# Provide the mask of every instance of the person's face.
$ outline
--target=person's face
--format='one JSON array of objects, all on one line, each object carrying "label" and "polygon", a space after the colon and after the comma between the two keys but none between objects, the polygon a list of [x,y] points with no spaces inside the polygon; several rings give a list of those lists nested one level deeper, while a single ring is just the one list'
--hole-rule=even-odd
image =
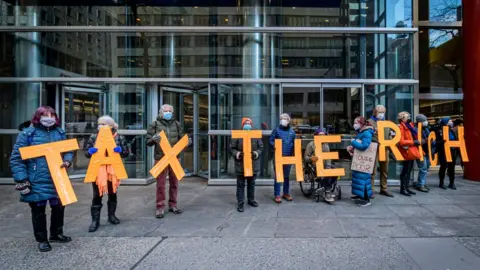
[{"label": "person's face", "polygon": [[251,126],[252,124],[252,122],[250,121],[245,121],[244,125],[248,125],[247,124]]},{"label": "person's face", "polygon": [[411,118],[410,114],[409,114],[405,115],[405,117],[401,120],[404,122],[408,122]]},{"label": "person's face", "polygon": [[112,127],[106,123],[106,122],[102,120],[98,122],[98,127],[101,128],[107,126]]},{"label": "person's face", "polygon": [[163,109],[164,114],[165,112],[169,112],[172,113],[173,111],[174,110],[170,107],[167,107]]},{"label": "person's face", "polygon": [[55,117],[51,114],[53,113],[47,112],[45,113],[41,116],[48,117]]}]

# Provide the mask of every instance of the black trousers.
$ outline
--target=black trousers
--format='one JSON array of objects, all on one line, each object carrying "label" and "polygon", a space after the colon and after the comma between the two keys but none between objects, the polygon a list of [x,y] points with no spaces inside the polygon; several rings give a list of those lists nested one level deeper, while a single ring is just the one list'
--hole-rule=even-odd
[{"label": "black trousers", "polygon": [[411,173],[415,161],[413,160],[409,160],[407,161],[403,161],[403,165],[400,177],[400,181],[401,181],[400,185],[400,189],[404,191],[405,190],[409,188],[409,185]]},{"label": "black trousers", "polygon": [[456,155],[456,151],[451,151],[452,157],[452,162],[447,162],[446,156],[444,151],[440,151],[439,154],[439,160],[440,164],[439,175],[440,184],[444,184],[446,173],[448,173],[450,184],[453,184],[455,179],[455,175]]},{"label": "black trousers", "polygon": [[[98,185],[97,187],[96,183],[92,183],[93,193],[92,206],[98,205],[102,205],[102,196],[100,196],[104,194],[100,194],[99,192]],[[113,189],[112,184],[109,180],[107,184],[108,190],[108,202],[117,202],[117,194],[115,193],[113,193]]]},{"label": "black trousers", "polygon": [[255,184],[256,174],[252,177],[245,177],[242,175],[237,175],[237,190],[236,194],[237,200],[239,203],[244,202],[245,196],[245,182],[247,182],[247,197],[248,201],[254,201],[255,199]]},{"label": "black trousers", "polygon": [[[31,208],[32,220],[34,235],[37,242],[44,242],[48,241],[47,227],[46,214],[46,204],[40,204],[36,202],[30,203],[29,204]],[[64,211],[65,207],[63,207],[60,202],[56,205],[50,204],[51,210],[50,236],[55,236],[63,234],[64,216]]]}]

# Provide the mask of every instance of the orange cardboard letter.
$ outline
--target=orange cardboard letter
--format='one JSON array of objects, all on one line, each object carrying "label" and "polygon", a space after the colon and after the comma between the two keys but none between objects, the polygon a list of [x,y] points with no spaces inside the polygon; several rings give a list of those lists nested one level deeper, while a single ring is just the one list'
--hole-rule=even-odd
[{"label": "orange cardboard letter", "polygon": [[[397,145],[401,138],[400,130],[397,125],[390,121],[377,121],[378,128],[379,150],[379,161],[384,161],[387,159],[386,154],[386,148],[389,147],[397,160],[402,161],[403,157],[399,151],[396,145]],[[385,129],[387,128],[392,129],[395,133],[394,139],[389,140],[385,139]]]},{"label": "orange cardboard letter", "polygon": [[434,154],[436,155],[432,156],[432,142],[436,141],[436,135],[434,131],[430,132],[428,139],[428,146],[430,150],[429,153],[429,157],[431,166],[433,167],[437,166],[438,162],[438,154]]},{"label": "orange cardboard letter", "polygon": [[97,154],[92,155],[87,171],[84,182],[86,183],[91,182],[96,182],[97,177],[99,173],[100,167],[102,165],[111,165],[115,173],[116,178],[120,179],[124,179],[128,178],[126,171],[119,153],[115,153],[113,149],[117,146],[116,144],[110,127],[102,127],[99,132],[96,139],[95,146],[98,150]]},{"label": "orange cardboard letter", "polygon": [[172,147],[169,143],[164,131],[161,131],[159,135],[161,136],[160,146],[164,154],[162,158],[150,171],[151,175],[156,178],[161,173],[170,165],[178,180],[181,180],[185,175],[184,170],[176,156],[181,153],[181,152],[188,144],[188,135],[186,135],[180,139],[180,141]]},{"label": "orange cardboard letter", "polygon": [[232,138],[237,139],[242,139],[243,141],[243,148],[244,154],[243,156],[244,174],[245,177],[251,177],[253,176],[253,172],[252,155],[250,154],[252,151],[251,139],[256,138],[262,138],[262,135],[261,130],[232,130]]},{"label": "orange cardboard letter", "polygon": [[422,146],[422,123],[418,123],[418,126],[417,131],[418,129],[417,136],[418,137],[417,139],[420,144],[418,147],[418,148],[420,155],[420,161],[423,161],[424,159],[424,152]]},{"label": "orange cardboard letter", "polygon": [[339,159],[339,155],[338,152],[322,152],[322,143],[341,143],[341,135],[333,135],[331,136],[314,136],[315,150],[315,154],[318,158],[316,165],[317,177],[328,177],[345,176],[345,172],[344,168],[330,169],[324,169],[324,161],[330,159]]},{"label": "orange cardboard letter", "polygon": [[464,163],[465,162],[469,162],[466,147],[464,136],[464,127],[459,126],[458,129],[458,141],[450,141],[449,136],[449,127],[444,125],[443,130],[443,135],[445,142],[444,146],[445,148],[445,153],[447,161],[448,162],[452,162],[452,159],[451,148],[460,148],[461,157]]},{"label": "orange cardboard letter", "polygon": [[302,160],[301,145],[301,139],[295,139],[294,144],[294,156],[283,157],[282,152],[282,139],[275,139],[275,164],[276,182],[284,182],[283,165],[291,164],[295,165],[297,181],[304,181],[303,168]]},{"label": "orange cardboard letter", "polygon": [[19,149],[21,156],[23,160],[45,156],[53,182],[62,205],[68,205],[77,202],[77,199],[65,168],[60,168],[63,162],[61,152],[67,152],[80,149],[75,139],[70,139],[56,142],[25,147]]}]

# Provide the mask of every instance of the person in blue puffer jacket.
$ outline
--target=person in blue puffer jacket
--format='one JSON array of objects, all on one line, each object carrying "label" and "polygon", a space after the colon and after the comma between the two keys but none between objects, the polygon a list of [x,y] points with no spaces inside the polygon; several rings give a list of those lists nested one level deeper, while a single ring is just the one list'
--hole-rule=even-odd
[{"label": "person in blue puffer jacket", "polygon": [[[58,242],[63,243],[72,241],[70,237],[63,235],[64,213],[64,207],[59,200],[48,166],[46,159],[43,157],[25,160],[22,159],[18,148],[49,143],[67,139],[65,133],[59,126],[59,120],[53,108],[46,106],[42,106],[37,109],[31,121],[32,126],[25,128],[19,135],[13,149],[10,160],[10,166],[17,189],[20,193],[20,201],[30,204],[35,239],[39,244],[39,250],[43,252],[52,250],[49,242]],[[47,202],[50,204],[51,210],[50,239],[47,238],[47,224],[45,211]],[[73,154],[70,151],[63,154],[63,161],[62,168],[67,168],[71,166]]]},{"label": "person in blue puffer jacket", "polygon": [[[275,147],[275,139],[282,139],[282,156],[293,156],[294,152],[294,143],[296,136],[295,131],[291,128],[290,123],[290,116],[285,113],[280,116],[280,125],[272,131],[269,139],[269,143],[273,150]],[[288,201],[292,201],[293,199],[289,192],[290,185],[289,182],[289,178],[291,167],[291,165],[284,165],[283,168],[284,175],[283,190],[283,198]],[[281,203],[280,190],[281,189],[280,185],[277,181],[276,176],[274,176],[274,194],[276,203]]]},{"label": "person in blue puffer jacket", "polygon": [[[353,199],[362,200],[357,203],[357,205],[362,207],[370,205],[370,198],[372,193],[371,180],[371,174],[365,173],[366,172],[354,171],[352,169],[352,189]],[[364,117],[360,116],[355,119],[353,127],[357,133],[356,137],[352,140],[351,144],[348,149],[350,153],[355,150],[363,151],[367,150],[370,146],[374,133],[374,129],[369,124]]]},{"label": "person in blue puffer jacket", "polygon": [[448,189],[444,184],[445,176],[446,171],[449,177],[450,182],[448,188],[456,190],[455,181],[455,172],[456,150],[455,148],[451,148],[452,158],[453,162],[447,162],[445,150],[444,146],[445,142],[443,136],[443,127],[448,125],[449,129],[449,140],[457,140],[457,139],[453,130],[453,120],[449,117],[444,117],[439,121],[440,126],[436,132],[436,148],[438,155],[440,165],[439,174],[439,187],[443,189]]}]

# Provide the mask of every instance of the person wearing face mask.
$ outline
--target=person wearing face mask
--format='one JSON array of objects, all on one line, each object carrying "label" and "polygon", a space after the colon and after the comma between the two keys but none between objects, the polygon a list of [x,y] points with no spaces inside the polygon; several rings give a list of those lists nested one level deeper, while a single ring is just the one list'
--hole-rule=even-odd
[{"label": "person wearing face mask", "polygon": [[[449,135],[449,140],[455,140],[457,139],[453,130],[453,121],[449,117],[445,117],[439,121],[440,126],[436,132],[436,147],[438,155],[440,165],[439,174],[439,187],[443,189],[447,189],[444,183],[446,171],[448,174],[450,182],[448,187],[456,191],[455,180],[455,162],[447,162],[446,155],[444,147],[445,143],[443,136],[443,127],[448,125]],[[452,161],[456,160],[456,148],[451,148]]]},{"label": "person wearing face mask", "polygon": [[[269,139],[269,143],[273,150],[275,147],[275,139],[282,139],[282,156],[293,156],[294,152],[294,142],[296,137],[296,133],[290,125],[290,116],[285,113],[280,116],[280,125],[272,131]],[[282,202],[281,198],[282,198],[288,201],[294,200],[290,194],[290,187],[289,178],[291,167],[291,165],[284,165],[282,169],[284,173],[283,192],[283,196],[280,197],[280,193],[281,185],[277,181],[276,176],[274,179],[274,194],[276,203],[280,203]],[[274,166],[275,170],[278,169]]]},{"label": "person wearing face mask", "polygon": [[[92,222],[89,228],[88,232],[95,232],[100,225],[100,217],[102,205],[102,198],[104,193],[108,193],[108,200],[107,204],[108,208],[108,219],[109,223],[116,225],[120,223],[120,221],[115,215],[117,204],[117,196],[116,192],[120,182],[115,178],[115,173],[111,167],[111,165],[102,165],[98,174],[96,182],[92,183],[93,192],[93,196],[91,208],[91,212]],[[112,131],[115,142],[117,146],[112,150],[117,153],[123,158],[127,157],[129,154],[129,149],[125,138],[117,133],[118,127],[113,118],[107,115],[98,118],[98,130],[103,127],[110,127]],[[96,154],[98,150],[95,146],[98,133],[91,135],[85,147],[85,155],[87,158],[91,158],[91,156]]]},{"label": "person wearing face mask", "polygon": [[[164,155],[164,154],[159,144],[161,139],[160,132],[164,131],[170,145],[174,145],[185,135],[180,123],[173,118],[173,106],[164,103],[161,107],[160,112],[155,121],[148,127],[147,131],[146,140],[147,146],[151,147],[154,146],[154,154],[155,164],[159,162]],[[178,179],[169,165],[156,179],[157,183],[156,198],[156,207],[157,209],[155,214],[156,218],[163,218],[166,198],[165,193],[166,179],[168,174],[169,182],[169,211],[175,214],[180,214],[183,212],[177,207]],[[189,144],[191,144],[191,139],[189,139]]]},{"label": "person wearing face mask", "polygon": [[[352,194],[354,195],[351,199],[358,200],[357,205],[361,207],[365,207],[371,204],[370,200],[372,192],[371,183],[371,175],[367,173],[363,172],[357,171],[352,170]],[[347,149],[352,155],[355,150],[362,151],[367,150],[370,146],[374,132],[373,127],[370,126],[368,121],[366,121],[364,117],[360,116],[354,120],[353,127],[357,133],[356,137],[352,140],[351,144]]]},{"label": "person wearing face mask", "polygon": [[[377,151],[375,166],[371,177],[372,195],[373,199],[375,195],[374,186],[377,169],[377,164],[378,162],[380,173],[380,194],[389,197],[393,197],[393,194],[387,190],[388,174],[388,166],[389,162],[388,157],[388,148],[387,150],[386,161],[378,161],[379,152]],[[372,142],[379,143],[378,136],[378,121],[384,121],[385,119],[386,108],[382,105],[377,105],[373,111],[373,115],[368,119],[369,125],[373,127],[374,131],[374,136],[373,134]],[[385,139],[390,139],[389,132],[385,131]]]},{"label": "person wearing face mask", "polygon": [[402,171],[400,177],[401,184],[400,191],[401,194],[407,196],[415,195],[416,193],[410,190],[409,185],[411,173],[415,160],[420,159],[420,154],[418,148],[420,144],[418,140],[418,132],[411,121],[410,114],[407,112],[401,112],[398,114],[399,126],[401,134],[401,138],[398,144],[399,146],[398,148],[404,159],[403,164]]},{"label": "person wearing face mask", "polygon": [[[237,212],[244,212],[245,186],[245,180],[247,183],[247,195],[248,205],[254,207],[258,207],[258,204],[255,200],[255,181],[256,177],[260,171],[261,163],[260,157],[263,151],[264,147],[263,143],[261,139],[252,139],[251,144],[251,152],[245,154],[243,147],[243,139],[232,139],[230,145],[230,152],[235,160],[235,171],[237,178],[237,190],[236,194],[237,200]],[[253,168],[253,177],[244,177],[244,155],[251,155]],[[242,126],[243,130],[252,130],[253,121],[249,118],[242,118]]]},{"label": "person wearing face mask", "polygon": [[[419,170],[418,176],[418,180],[416,185],[416,189],[421,192],[429,192],[429,189],[426,184],[426,180],[430,166],[429,153],[434,150],[428,147],[428,138],[430,131],[428,125],[427,117],[422,114],[416,115],[416,120],[417,124],[422,124],[422,139],[421,144],[423,152],[424,158],[422,162],[420,159],[416,159],[417,166]],[[432,142],[432,148],[436,147],[435,146],[435,142]]]},{"label": "person wearing face mask", "polygon": [[[56,242],[63,243],[70,242],[71,238],[63,234],[64,216],[65,207],[61,204],[52,179],[46,159],[42,157],[25,160],[22,159],[18,148],[61,141],[66,139],[65,132],[59,126],[59,120],[53,108],[46,106],[42,106],[37,109],[32,118],[31,122],[31,126],[25,128],[18,136],[10,158],[10,166],[16,186],[15,188],[20,192],[20,201],[28,203],[31,209],[34,237],[38,243],[38,247],[41,252],[46,252],[52,249],[50,242]],[[62,153],[63,162],[61,168],[68,168],[72,163],[73,153],[69,152]],[[47,233],[46,204],[50,204],[51,210],[50,238]]]}]

